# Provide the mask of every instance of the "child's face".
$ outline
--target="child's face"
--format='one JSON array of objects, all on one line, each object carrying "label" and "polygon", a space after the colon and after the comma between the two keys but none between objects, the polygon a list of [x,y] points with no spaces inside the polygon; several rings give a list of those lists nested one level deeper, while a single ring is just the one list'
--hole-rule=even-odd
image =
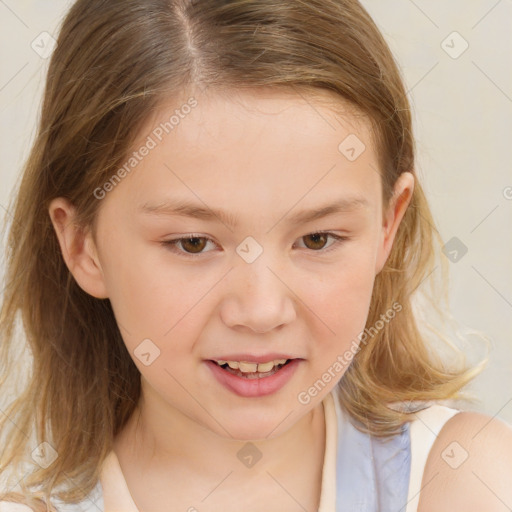
[{"label": "child's face", "polygon": [[[304,100],[299,96],[257,93],[230,97],[194,95],[198,106],[180,109],[187,99],[159,111],[134,147],[142,160],[101,200],[97,236],[97,253],[104,289],[112,304],[124,341],[142,376],[145,401],[164,405],[171,414],[182,414],[222,436],[249,439],[272,437],[286,431],[325,397],[340,380],[350,361],[346,351],[355,351],[366,322],[375,276],[382,269],[407,201],[400,203],[383,218],[380,179],[377,158],[367,127],[348,115],[341,120],[314,99]],[[264,381],[244,379],[239,389],[225,370],[215,367],[211,360],[241,359],[244,354],[254,355],[259,362],[282,358],[298,359],[292,372],[286,366],[275,375],[288,373],[273,392],[265,394]],[[189,203],[208,212],[224,211],[235,224],[231,227],[215,213],[205,219],[144,211],[142,207],[180,202]],[[347,202],[345,210],[307,222],[290,220],[300,213]],[[199,239],[165,247],[164,241],[193,235]],[[410,174],[398,182],[406,190],[401,197],[406,199],[412,188]],[[159,124],[167,122],[178,109],[174,127],[167,135]],[[333,237],[313,236],[317,231],[328,231],[348,239],[337,242]],[[354,145],[354,136],[338,149],[348,135],[355,134],[367,148],[355,159],[363,146]],[[141,146],[154,147],[142,158]]]}]

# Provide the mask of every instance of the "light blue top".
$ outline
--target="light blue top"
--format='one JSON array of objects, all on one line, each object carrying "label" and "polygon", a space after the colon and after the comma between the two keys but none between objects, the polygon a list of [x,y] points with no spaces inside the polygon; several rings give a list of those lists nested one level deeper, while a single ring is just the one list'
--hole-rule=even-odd
[{"label": "light blue top", "polygon": [[401,433],[387,438],[378,438],[361,432],[355,428],[349,419],[348,414],[338,415],[338,439],[336,473],[336,512],[394,512],[405,511],[407,504],[411,462],[411,448],[409,423],[403,424]]}]

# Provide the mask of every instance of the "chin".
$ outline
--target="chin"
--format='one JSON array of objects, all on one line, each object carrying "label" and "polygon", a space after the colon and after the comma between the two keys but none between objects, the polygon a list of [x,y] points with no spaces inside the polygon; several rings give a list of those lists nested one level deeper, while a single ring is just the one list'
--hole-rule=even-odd
[{"label": "chin", "polygon": [[242,417],[216,418],[219,420],[212,425],[209,421],[208,428],[223,438],[232,440],[245,441],[267,441],[279,437],[295,425],[292,421],[294,417],[288,411],[281,414],[274,414],[265,419],[261,413],[252,415],[247,414]]},{"label": "chin", "polygon": [[[277,432],[275,423],[274,425],[251,426],[251,428],[240,428],[234,427],[229,430],[232,436],[227,438],[232,440],[241,441],[251,441],[255,442],[260,441],[267,441],[280,436],[283,432],[281,429]],[[223,431],[223,437],[226,437],[226,433]],[[269,435],[270,431],[272,435]]]}]

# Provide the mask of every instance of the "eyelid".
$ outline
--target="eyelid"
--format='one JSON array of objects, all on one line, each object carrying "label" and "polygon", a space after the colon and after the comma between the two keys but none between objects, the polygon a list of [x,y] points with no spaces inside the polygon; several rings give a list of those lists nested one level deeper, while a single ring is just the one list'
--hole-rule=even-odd
[{"label": "eyelid", "polygon": [[339,247],[341,244],[349,239],[349,237],[345,235],[340,235],[330,231],[326,230],[322,231],[323,230],[317,230],[319,231],[314,231],[300,237],[299,236],[299,240],[308,236],[313,235],[322,234],[326,235],[334,240],[327,248],[323,248],[316,251],[311,249],[305,248],[308,252],[314,255],[318,253],[319,255],[324,254]]},{"label": "eyelid", "polygon": [[[173,252],[180,255],[191,258],[196,258],[200,256],[205,254],[205,252],[194,253],[187,253],[186,251],[178,250],[177,247],[179,243],[184,240],[195,239],[204,239],[208,242],[215,243],[211,237],[198,234],[193,233],[182,236],[174,239],[164,240],[160,242],[163,246],[169,248]],[[212,251],[205,251],[210,252]]]},{"label": "eyelid", "polygon": [[[204,239],[208,242],[216,243],[212,238],[203,235],[192,233],[184,236],[183,235],[177,238],[161,241],[160,244],[167,248],[176,254],[183,256],[187,258],[195,259],[211,251],[191,253],[177,249],[178,244],[182,241],[196,238],[199,239]],[[314,256],[316,252],[320,255],[324,254],[339,247],[343,242],[347,241],[351,238],[345,235],[341,235],[327,230],[316,230],[299,237],[299,240],[307,236],[321,234],[327,235],[335,241],[326,248],[323,248],[315,251],[306,247],[306,250]]]}]

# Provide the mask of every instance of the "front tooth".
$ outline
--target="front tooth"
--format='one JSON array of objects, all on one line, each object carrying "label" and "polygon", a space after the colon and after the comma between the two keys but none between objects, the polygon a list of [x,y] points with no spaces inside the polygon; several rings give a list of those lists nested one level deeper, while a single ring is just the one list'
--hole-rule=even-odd
[{"label": "front tooth", "polygon": [[257,371],[258,365],[257,363],[241,362],[240,361],[239,366],[240,371],[248,373],[250,372],[252,373]]},{"label": "front tooth", "polygon": [[274,366],[275,361],[270,361],[266,363],[262,363],[258,364],[257,371],[260,372],[269,372]]},{"label": "front tooth", "polygon": [[229,361],[227,362],[229,366],[229,367],[236,370],[237,369],[239,369],[239,363],[235,361]]}]

